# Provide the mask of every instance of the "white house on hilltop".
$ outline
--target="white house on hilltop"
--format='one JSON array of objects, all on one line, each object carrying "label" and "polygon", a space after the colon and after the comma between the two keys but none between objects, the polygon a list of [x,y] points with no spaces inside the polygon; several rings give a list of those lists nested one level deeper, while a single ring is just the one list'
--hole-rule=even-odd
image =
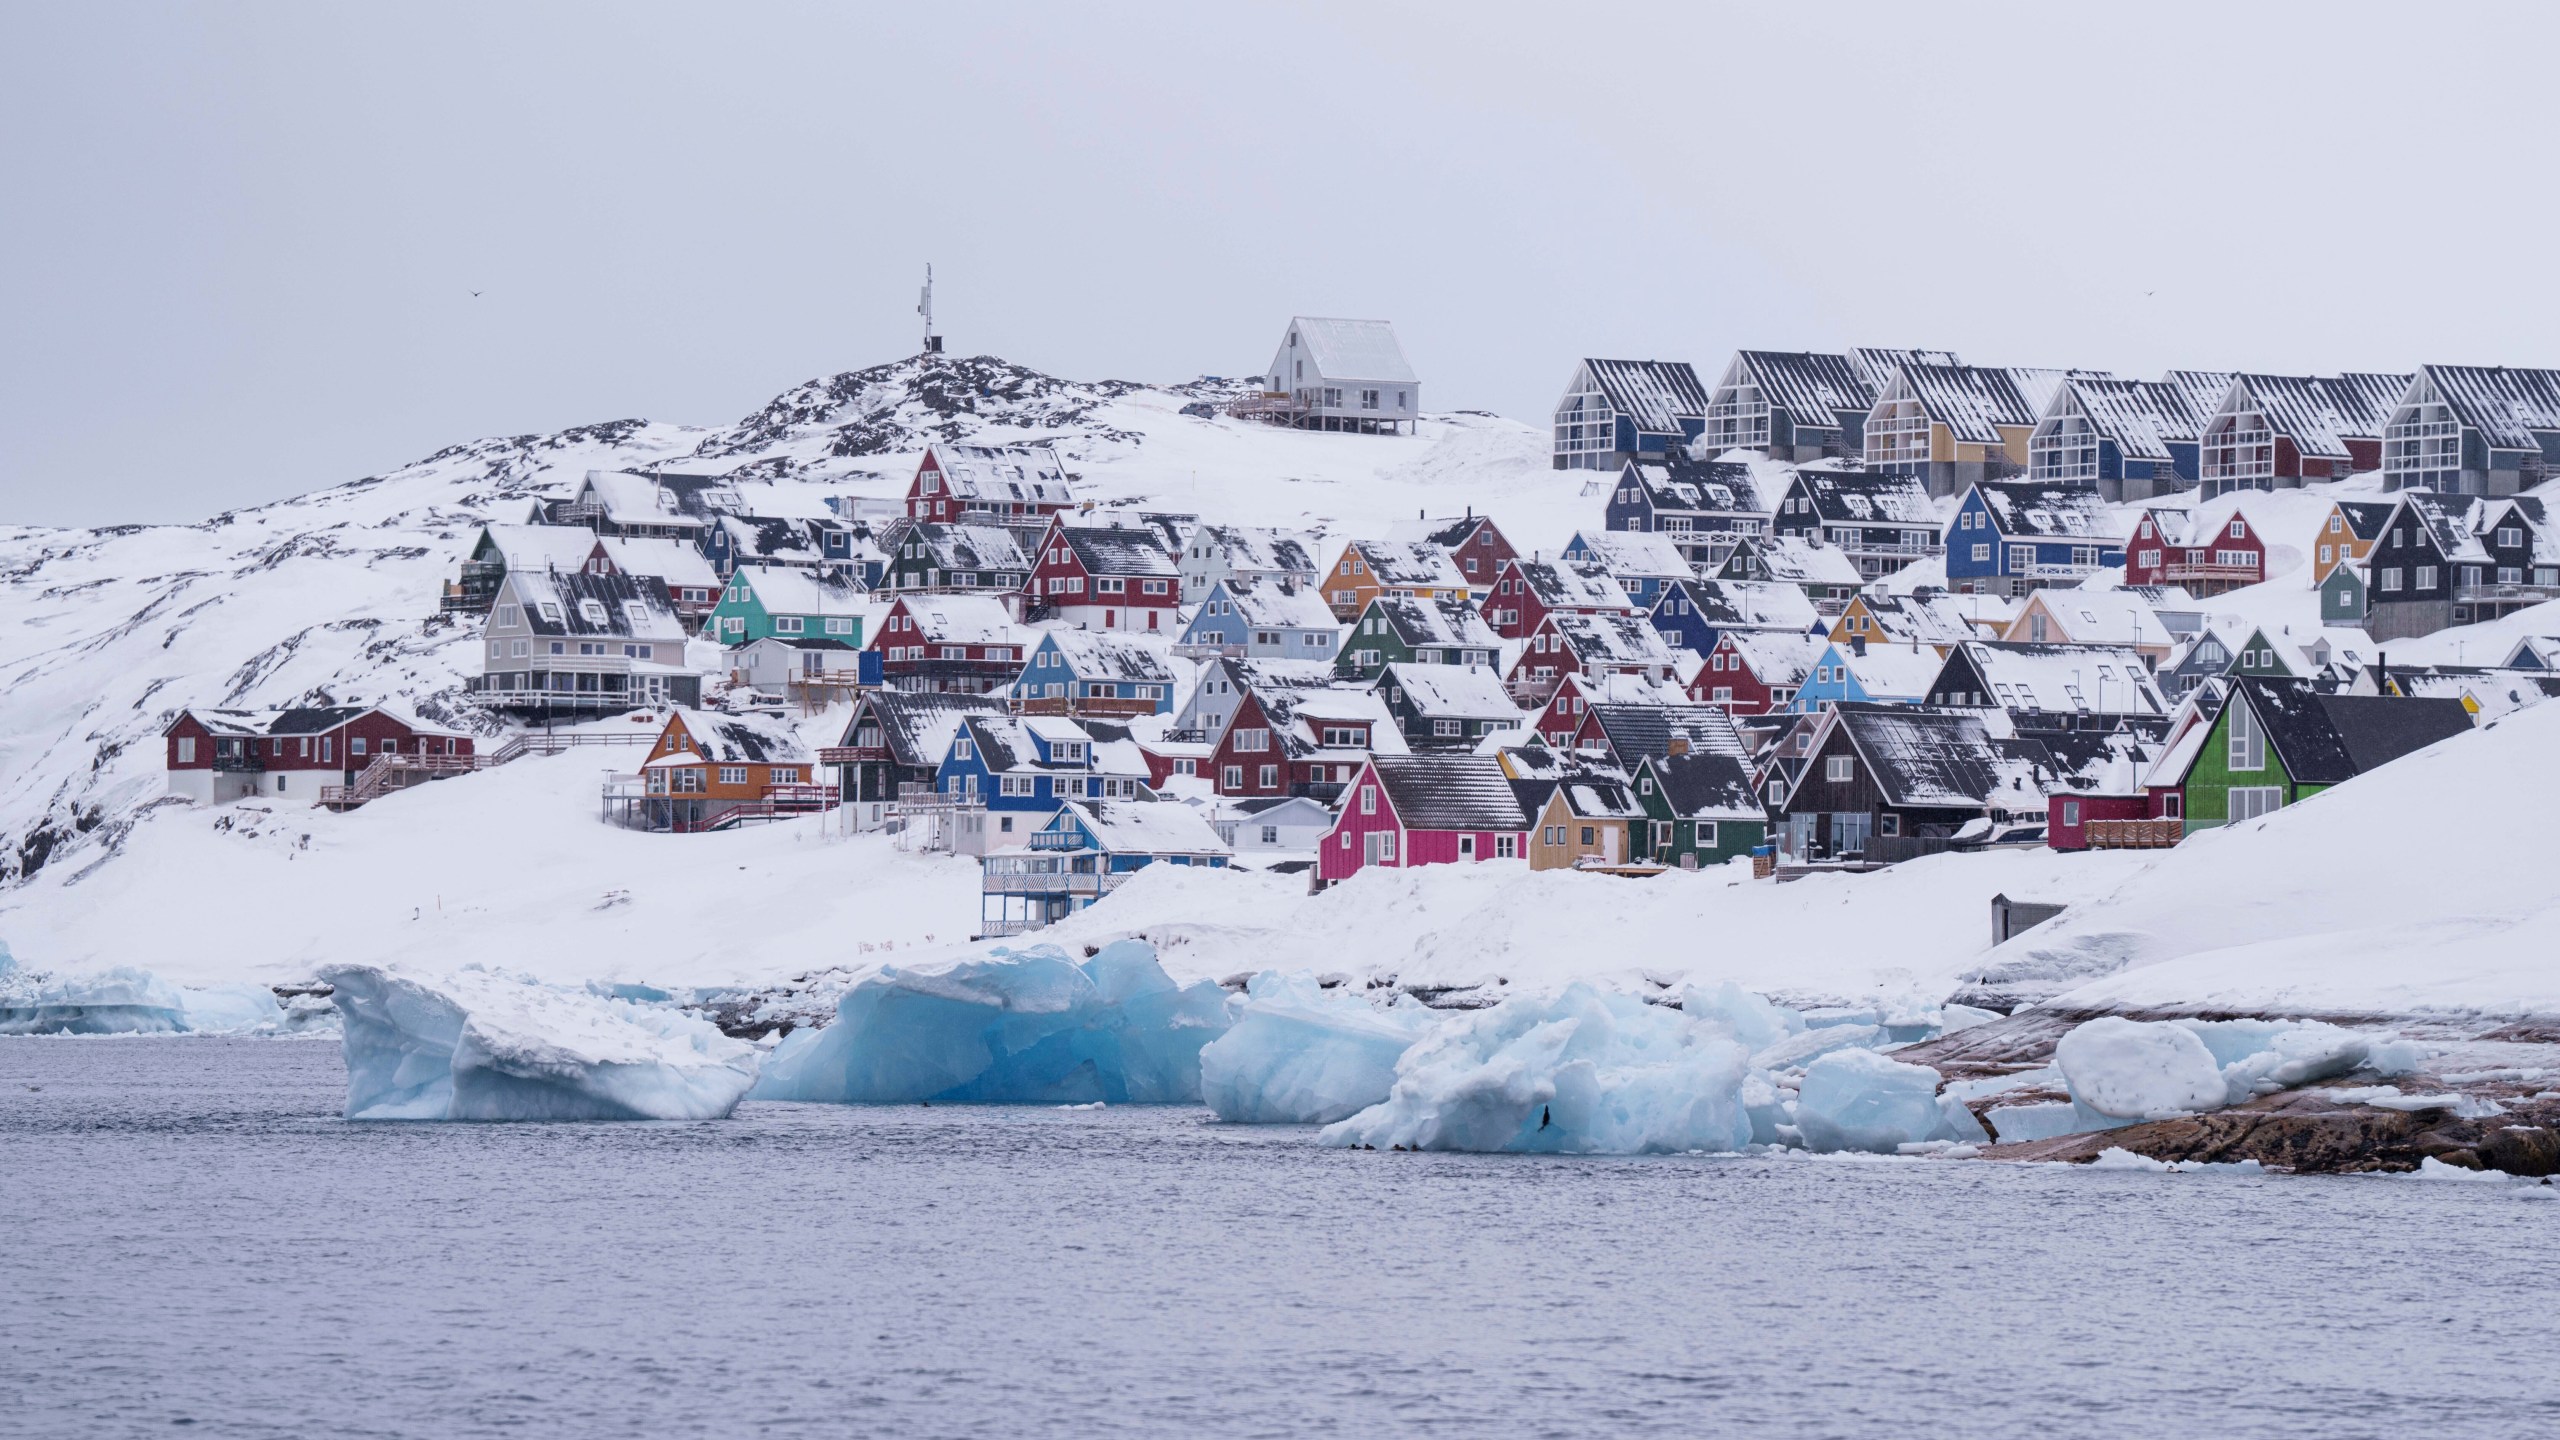
[{"label": "white house on hilltop", "polygon": [[1378,433],[1412,428],[1419,411],[1419,384],[1388,321],[1301,316],[1292,319],[1265,378],[1267,394],[1239,402],[1233,413],[1300,428]]}]

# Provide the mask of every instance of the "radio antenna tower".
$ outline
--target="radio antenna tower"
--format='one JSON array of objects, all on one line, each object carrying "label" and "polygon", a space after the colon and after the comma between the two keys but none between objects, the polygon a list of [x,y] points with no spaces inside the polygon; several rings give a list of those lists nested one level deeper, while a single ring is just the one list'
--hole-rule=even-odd
[{"label": "radio antenna tower", "polygon": [[929,262],[926,268],[926,277],[917,311],[924,319],[923,353],[928,355],[942,353],[942,338],[934,332],[933,317],[933,278],[932,267]]}]

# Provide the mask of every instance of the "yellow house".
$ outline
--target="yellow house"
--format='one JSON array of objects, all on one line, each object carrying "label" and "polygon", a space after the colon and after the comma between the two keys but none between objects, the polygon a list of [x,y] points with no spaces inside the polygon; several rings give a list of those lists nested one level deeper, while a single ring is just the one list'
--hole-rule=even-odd
[{"label": "yellow house", "polygon": [[1933,495],[1955,494],[1977,481],[2023,474],[2042,403],[2065,372],[1909,362],[1899,366],[1881,389],[1864,426],[1865,457],[1869,467],[1884,473],[1922,477]]},{"label": "yellow house", "polygon": [[1835,644],[1852,645],[1863,640],[1868,647],[1915,642],[1932,646],[1942,657],[1955,646],[1969,640],[1992,637],[1971,624],[1950,596],[1858,595],[1852,599],[1827,634]]},{"label": "yellow house", "polygon": [[1428,540],[1407,542],[1383,541],[1355,541],[1348,543],[1320,585],[1325,602],[1337,619],[1346,622],[1356,618],[1378,595],[1392,593],[1431,599],[1449,598],[1463,602],[1470,599],[1471,589],[1447,551]]},{"label": "yellow house", "polygon": [[2369,553],[2396,507],[2391,503],[2336,501],[2322,522],[2311,547],[2314,585],[2326,580],[2339,566],[2362,560]]},{"label": "yellow house", "polygon": [[1558,784],[1539,813],[1529,852],[1531,870],[1568,869],[1589,865],[1617,866],[1634,861],[1632,825],[1645,823],[1646,815],[1624,783],[1615,779],[1585,776],[1567,779]]}]

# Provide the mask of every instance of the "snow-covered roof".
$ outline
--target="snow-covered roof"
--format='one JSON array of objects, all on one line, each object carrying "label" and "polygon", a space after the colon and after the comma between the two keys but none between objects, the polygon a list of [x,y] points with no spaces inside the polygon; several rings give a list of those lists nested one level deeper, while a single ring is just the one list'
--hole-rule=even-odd
[{"label": "snow-covered roof", "polygon": [[1728,646],[1743,659],[1749,673],[1765,686],[1800,687],[1822,656],[1831,648],[1831,642],[1823,636],[1792,632],[1727,630],[1719,638],[1719,646]]},{"label": "snow-covered roof", "polygon": [[1754,551],[1769,580],[1801,585],[1814,584],[1856,587],[1864,578],[1856,561],[1838,546],[1820,543],[1802,536],[1770,536],[1747,539],[1742,545]]},{"label": "snow-covered roof", "polygon": [[1662,634],[1640,615],[1612,613],[1560,612],[1550,614],[1542,624],[1558,631],[1582,665],[1610,664],[1670,667],[1675,660]]},{"label": "snow-covered roof", "polygon": [[2263,415],[2272,433],[2291,441],[2303,457],[2342,460],[2352,458],[2341,429],[2348,420],[2318,377],[2245,373],[2235,376],[2231,390],[2217,408],[2216,414],[2234,414],[2253,410]]},{"label": "snow-covered roof", "polygon": [[2097,491],[2063,482],[2010,480],[1976,482],[1974,487],[2003,537],[2019,538],[2084,539],[2116,544],[2120,538],[2114,510]]},{"label": "snow-covered roof", "polygon": [[1047,828],[1056,829],[1070,822],[1081,825],[1100,850],[1114,854],[1210,856],[1228,854],[1228,848],[1205,818],[1187,804],[1139,801],[1087,799],[1067,801]]},{"label": "snow-covered roof", "polygon": [[659,578],[667,586],[717,590],[721,583],[709,560],[692,543],[669,537],[602,536],[598,541],[616,567],[629,574]]},{"label": "snow-covered roof", "polygon": [[1873,701],[1917,701],[1925,697],[1945,662],[1934,647],[1897,644],[1871,648],[1863,655],[1857,654],[1849,644],[1828,644],[1829,663],[1836,667],[1845,667],[1863,692]]},{"label": "snow-covered roof", "polygon": [[1467,584],[1447,550],[1428,540],[1362,540],[1351,542],[1351,549],[1361,557],[1364,567],[1381,585],[1396,588],[1464,589]]},{"label": "snow-covered roof", "polygon": [[681,511],[677,493],[652,476],[624,471],[589,470],[585,475],[580,498],[598,507],[611,523],[626,525],[639,524],[697,530],[705,524],[701,518]]},{"label": "snow-covered roof", "polygon": [[2472,728],[2471,712],[2456,698],[2417,699],[2329,694],[2311,680],[2238,676],[2233,679],[2233,703],[2247,703],[2260,720],[2287,774],[2295,784],[2334,784]]},{"label": "snow-covered roof", "polygon": [[2047,422],[2076,409],[2100,435],[2115,442],[2125,458],[2161,462],[2171,461],[2170,441],[2194,442],[2200,427],[2200,418],[2189,406],[2185,391],[2170,383],[2083,376],[2067,378],[2041,413]]},{"label": "snow-covered roof", "polygon": [[1000,703],[985,696],[938,692],[915,692],[880,689],[865,692],[856,705],[838,744],[852,746],[866,718],[879,724],[882,743],[895,763],[906,766],[933,766],[946,752],[963,719],[971,715],[994,715],[1002,710]]},{"label": "snow-covered roof", "polygon": [[[755,714],[733,714],[685,708],[672,712],[670,725],[680,724],[698,756],[715,764],[808,764],[813,757],[789,723],[777,717]],[[670,756],[653,763],[700,763],[681,756]]]},{"label": "snow-covered roof", "polygon": [[1691,577],[1696,572],[1674,542],[1667,535],[1656,532],[1585,530],[1576,536],[1580,548],[1620,580]]},{"label": "snow-covered roof", "polygon": [[784,517],[719,514],[712,517],[711,526],[728,537],[732,553],[747,561],[816,564],[823,559],[822,551],[803,520]]},{"label": "snow-covered roof", "polygon": [[1214,592],[1233,605],[1236,617],[1250,627],[1297,630],[1339,630],[1339,624],[1317,590],[1274,582],[1258,584],[1241,581],[1231,584],[1222,580]]},{"label": "snow-covered roof", "polygon": [[525,624],[537,635],[608,637],[682,644],[686,635],[664,584],[655,578],[616,574],[600,575],[583,572],[510,571],[500,588],[501,599],[511,596],[521,607]]},{"label": "snow-covered roof", "polygon": [[2001,442],[2000,425],[2034,425],[2038,410],[2021,384],[2020,372],[1992,367],[1915,363],[1903,365],[1878,399],[1914,399],[1930,419],[1945,426],[1958,442],[1994,444]]},{"label": "snow-covered roof", "polygon": [[1691,459],[1683,454],[1656,460],[1629,460],[1623,470],[1645,488],[1649,502],[1656,510],[1700,514],[1767,514],[1772,507],[1763,500],[1753,468],[1747,462]]},{"label": "snow-covered roof", "polygon": [[2165,715],[2169,707],[2156,687],[2141,656],[2129,646],[2011,642],[1968,641],[1960,648],[2002,709],[2128,715]]},{"label": "snow-covered roof", "polygon": [[1525,585],[1526,591],[1549,610],[1630,611],[1633,607],[1627,592],[1597,559],[1569,559],[1547,560],[1520,558],[1513,561],[1518,579]]},{"label": "snow-covered roof", "polygon": [[896,602],[906,607],[924,641],[961,644],[1018,644],[1028,632],[1016,628],[1001,601],[987,596],[932,594],[906,594]]},{"label": "snow-covered roof", "polygon": [[926,451],[942,472],[944,485],[956,499],[1009,504],[1065,505],[1073,501],[1062,463],[1053,447],[1048,444],[996,446],[935,442]]},{"label": "snow-covered roof", "polygon": [[1116,632],[1084,630],[1054,630],[1047,632],[1037,649],[1054,649],[1078,678],[1171,683],[1174,677],[1169,665],[1154,645],[1136,635]]},{"label": "snow-covered roof", "polygon": [[1516,720],[1521,712],[1504,685],[1501,674],[1491,666],[1409,663],[1389,664],[1376,684],[1399,690],[1423,718],[1450,718]]},{"label": "snow-covered roof", "polygon": [[1676,746],[1686,753],[1715,753],[1740,758],[1749,753],[1726,710],[1716,705],[1686,702],[1674,705],[1626,705],[1594,703],[1590,712],[1620,763],[1632,765],[1643,757],[1670,755]]},{"label": "snow-covered roof", "polygon": [[1649,769],[1674,814],[1683,819],[1765,821],[1766,813],[1757,794],[1748,760],[1732,754],[1694,749],[1682,755],[1644,757],[1639,769]]},{"label": "snow-covered roof", "polygon": [[1778,582],[1714,578],[1678,581],[1666,591],[1666,599],[1673,590],[1686,596],[1703,620],[1715,627],[1799,631],[1809,630],[1819,620],[1819,612],[1800,586]]},{"label": "snow-covered roof", "polygon": [[1852,608],[1862,608],[1887,640],[1916,640],[1928,645],[1951,646],[1983,635],[1962,606],[1950,602],[1955,598],[1940,592],[1913,595],[1867,594],[1852,602]]},{"label": "snow-covered roof", "polygon": [[1939,515],[1925,483],[1920,477],[1808,467],[1798,469],[1792,483],[1794,494],[1811,502],[1813,514],[1820,520],[1833,523],[1927,525],[1934,530],[1939,524]]},{"label": "snow-covered roof", "polygon": [[1707,394],[1692,366],[1686,362],[1616,360],[1585,358],[1583,366],[1617,413],[1627,415],[1641,432],[1670,435],[1682,434],[1681,420],[1702,420],[1707,407]]},{"label": "snow-covered roof", "polygon": [[2012,622],[2008,638],[2023,639],[2028,614],[2041,609],[2061,634],[2053,638],[2078,644],[2168,648],[2172,638],[2152,607],[2139,595],[2129,591],[2048,588],[2033,593],[2018,619]]},{"label": "snow-covered roof", "polygon": [[1462,601],[1446,598],[1427,599],[1405,594],[1384,594],[1374,597],[1362,618],[1374,616],[1387,622],[1408,647],[1473,648],[1492,652],[1502,643],[1478,612]]},{"label": "snow-covered roof", "polygon": [[[508,570],[529,569],[575,570],[583,566],[597,545],[598,536],[584,526],[491,524],[482,527],[482,538],[474,544],[474,555],[494,547]],[[674,541],[660,541],[664,544],[681,544]]]},{"label": "snow-covered roof", "polygon": [[1522,831],[1530,824],[1498,759],[1488,755],[1374,756],[1371,765],[1403,825],[1410,829],[1477,831]]},{"label": "snow-covered roof", "polygon": [[1293,318],[1290,327],[1324,379],[1340,381],[1376,381],[1411,384],[1417,380],[1388,321],[1301,316]]},{"label": "snow-covered roof", "polygon": [[1158,531],[1128,527],[1069,526],[1060,526],[1060,532],[1086,571],[1097,576],[1172,577],[1178,573],[1175,558],[1163,548]]},{"label": "snow-covered roof", "polygon": [[1850,705],[1839,707],[1835,720],[1855,747],[1887,803],[1901,807],[1960,809],[1988,808],[1995,799],[2006,808],[2024,808],[2043,797],[2036,775],[2044,756],[2035,742],[1995,739],[1975,715],[1892,706]]},{"label": "snow-covered roof", "polygon": [[1863,413],[1873,405],[1876,381],[1850,356],[1833,353],[1742,350],[1737,355],[1735,365],[1756,384],[1765,403],[1785,411],[1797,425],[1818,428],[1837,428],[1844,412]]},{"label": "snow-covered roof", "polygon": [[2479,430],[2489,445],[2511,449],[2535,449],[2538,445],[2534,432],[2560,430],[2560,370],[2429,364],[2420,373],[2464,425]]},{"label": "snow-covered roof", "polygon": [[732,574],[732,584],[744,584],[768,614],[815,616],[854,616],[868,613],[870,596],[846,579],[803,568],[783,566],[774,567],[742,566]]},{"label": "snow-covered roof", "polygon": [[1189,550],[1203,557],[1222,551],[1229,568],[1239,574],[1286,574],[1312,576],[1316,569],[1313,546],[1302,536],[1278,528],[1215,524],[1196,526],[1186,543]]},{"label": "snow-covered roof", "polygon": [[902,522],[888,537],[890,545],[922,544],[931,565],[946,572],[990,572],[1027,574],[1033,566],[1031,554],[1013,528],[993,524],[912,522]]}]

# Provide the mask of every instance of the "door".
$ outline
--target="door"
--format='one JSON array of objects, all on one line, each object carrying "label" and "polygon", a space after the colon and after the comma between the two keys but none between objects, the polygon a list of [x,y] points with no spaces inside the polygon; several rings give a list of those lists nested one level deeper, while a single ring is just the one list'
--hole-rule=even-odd
[{"label": "door", "polygon": [[1605,864],[1615,866],[1619,861],[1621,833],[1620,827],[1605,825],[1601,827],[1602,857]]}]

